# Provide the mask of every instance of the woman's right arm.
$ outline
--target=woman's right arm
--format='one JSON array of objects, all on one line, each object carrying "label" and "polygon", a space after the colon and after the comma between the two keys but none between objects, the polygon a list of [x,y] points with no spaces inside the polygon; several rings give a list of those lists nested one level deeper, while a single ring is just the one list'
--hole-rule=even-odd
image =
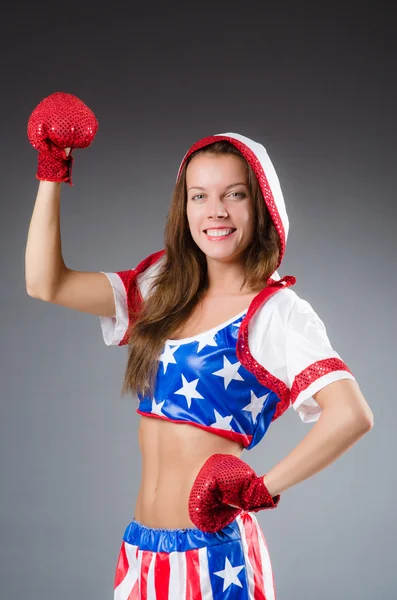
[{"label": "woman's right arm", "polygon": [[85,272],[72,270],[65,265],[62,254],[60,224],[61,182],[40,181],[35,204],[29,228],[27,242],[25,258],[25,268],[26,288],[29,296],[77,310],[100,316],[115,317],[115,304],[113,291],[108,279],[105,274],[98,272]]}]

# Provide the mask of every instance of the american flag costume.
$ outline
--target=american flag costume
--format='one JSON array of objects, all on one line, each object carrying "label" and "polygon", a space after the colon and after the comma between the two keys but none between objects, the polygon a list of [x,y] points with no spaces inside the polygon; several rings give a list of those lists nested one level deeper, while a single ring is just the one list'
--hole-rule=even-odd
[{"label": "american flag costume", "polygon": [[[298,296],[291,288],[296,280],[291,276],[280,277],[276,271],[246,309],[220,325],[193,337],[166,341],[159,357],[159,366],[153,398],[139,395],[138,414],[179,423],[186,423],[240,443],[249,451],[263,439],[270,424],[291,406],[305,423],[314,422],[319,418],[322,410],[312,396],[329,383],[344,378],[355,379],[347,366],[331,345],[323,322],[308,302]],[[115,600],[219,600],[274,600],[275,587],[267,545],[254,513],[242,511],[233,522],[220,531],[208,534],[196,528],[180,529],[159,529],[146,527],[133,519],[125,531],[118,559],[115,578]],[[100,317],[104,340],[107,345],[123,345],[128,343],[129,309],[138,307],[149,296],[151,286],[165,259],[165,249],[146,257],[135,269],[105,274],[111,283],[115,297],[116,313],[114,318]],[[204,138],[192,146],[182,161],[178,175],[185,161],[195,150],[219,140],[227,140],[237,147],[254,170],[271,216],[279,234],[281,243],[280,264],[285,251],[289,223],[281,190],[275,170],[263,146],[239,134],[227,133]]]},{"label": "american flag costume", "polygon": [[217,533],[206,533],[194,528],[172,530],[148,528],[133,520],[126,529],[118,559],[115,578],[115,599],[120,600],[175,600],[211,600],[221,598],[225,600],[275,600],[273,575],[266,541],[254,514],[242,511],[232,523]]}]

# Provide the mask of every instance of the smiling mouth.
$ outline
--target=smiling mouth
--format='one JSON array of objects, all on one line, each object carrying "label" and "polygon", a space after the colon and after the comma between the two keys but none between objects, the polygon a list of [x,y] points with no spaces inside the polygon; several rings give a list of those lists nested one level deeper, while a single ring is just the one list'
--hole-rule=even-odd
[{"label": "smiling mouth", "polygon": [[211,230],[204,230],[204,232],[207,238],[208,239],[212,241],[222,240],[227,238],[231,236],[237,230],[233,228],[230,228],[229,233],[228,233],[224,235],[217,234],[215,235],[210,235],[206,232],[209,231]]}]

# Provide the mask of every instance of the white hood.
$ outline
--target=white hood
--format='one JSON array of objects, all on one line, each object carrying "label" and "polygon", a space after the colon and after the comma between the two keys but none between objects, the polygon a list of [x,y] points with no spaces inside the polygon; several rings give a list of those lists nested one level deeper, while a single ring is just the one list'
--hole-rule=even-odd
[{"label": "white hood", "polygon": [[[242,135],[229,132],[206,137],[194,143],[184,156],[178,171],[177,180],[185,162],[190,155],[197,150],[215,142],[222,140],[230,141],[241,153],[251,166],[257,178],[267,207],[278,232],[281,244],[281,249],[279,261],[277,268],[280,266],[285,250],[289,227],[289,223],[284,200],[277,174],[264,146]],[[270,278],[279,281],[280,277],[277,271]]]}]

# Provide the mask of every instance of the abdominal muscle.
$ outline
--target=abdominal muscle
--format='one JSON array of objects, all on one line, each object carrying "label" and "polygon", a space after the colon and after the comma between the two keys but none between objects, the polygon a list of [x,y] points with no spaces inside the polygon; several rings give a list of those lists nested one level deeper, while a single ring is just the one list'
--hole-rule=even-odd
[{"label": "abdominal muscle", "polygon": [[188,508],[189,494],[197,474],[204,463],[212,454],[219,453],[231,454],[240,457],[244,447],[240,444],[188,424],[174,423],[153,417],[141,417],[139,429],[139,442],[142,458],[142,477],[134,514],[135,520],[146,526],[156,528],[188,528],[195,527],[189,516]]}]

